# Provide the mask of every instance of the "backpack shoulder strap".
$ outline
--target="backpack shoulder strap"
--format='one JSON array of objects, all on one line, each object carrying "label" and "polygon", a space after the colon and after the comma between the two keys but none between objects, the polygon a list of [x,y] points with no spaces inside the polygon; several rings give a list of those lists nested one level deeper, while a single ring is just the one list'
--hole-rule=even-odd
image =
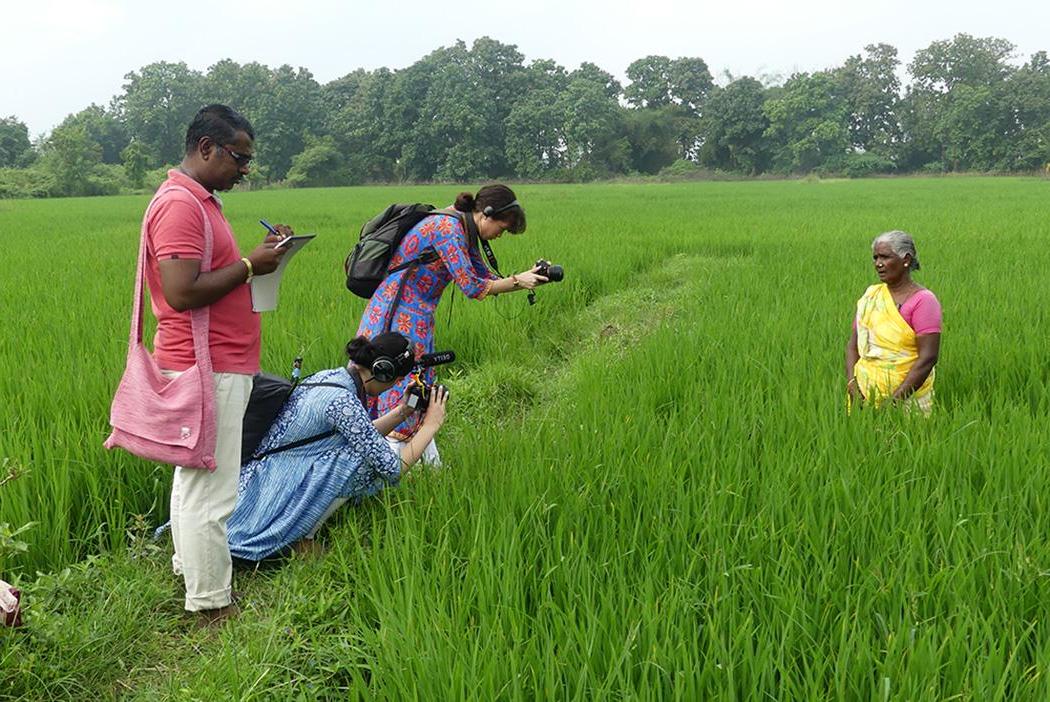
[{"label": "backpack shoulder strap", "polygon": [[[316,442],[338,433],[336,429],[331,429],[274,448],[267,451],[259,452],[252,455],[252,460],[259,460],[264,457],[275,454],[280,453]],[[342,384],[330,382],[322,382],[310,383],[302,382],[295,387],[332,387],[348,390],[351,389]]]}]

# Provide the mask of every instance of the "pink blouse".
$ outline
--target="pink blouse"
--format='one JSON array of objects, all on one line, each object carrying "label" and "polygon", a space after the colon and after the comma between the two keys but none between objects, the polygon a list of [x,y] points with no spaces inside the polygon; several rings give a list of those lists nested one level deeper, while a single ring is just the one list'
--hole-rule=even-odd
[{"label": "pink blouse", "polygon": [[[922,289],[912,295],[899,307],[899,311],[904,320],[918,335],[938,333],[942,332],[942,312],[940,304],[935,295],[929,289]],[[856,329],[857,324],[854,316],[853,328]]]},{"label": "pink blouse", "polygon": [[923,289],[910,296],[900,307],[900,312],[905,321],[910,325],[917,335],[940,333],[942,329],[942,312],[940,304],[935,295],[929,290]]}]

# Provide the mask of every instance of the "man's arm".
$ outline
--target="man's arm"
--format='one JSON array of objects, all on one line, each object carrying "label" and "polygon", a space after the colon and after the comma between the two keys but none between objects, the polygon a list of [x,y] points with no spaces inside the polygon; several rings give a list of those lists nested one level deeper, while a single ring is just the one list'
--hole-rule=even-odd
[{"label": "man's arm", "polygon": [[[220,269],[204,273],[200,271],[201,260],[176,258],[172,257],[158,262],[162,291],[166,301],[174,309],[181,312],[211,305],[247,281],[249,271],[248,264],[241,260]],[[279,249],[275,248],[277,242],[292,234],[292,230],[284,225],[276,225],[282,236],[271,235],[246,257],[251,262],[252,275],[262,275],[274,271],[287,249],[283,247]]]}]

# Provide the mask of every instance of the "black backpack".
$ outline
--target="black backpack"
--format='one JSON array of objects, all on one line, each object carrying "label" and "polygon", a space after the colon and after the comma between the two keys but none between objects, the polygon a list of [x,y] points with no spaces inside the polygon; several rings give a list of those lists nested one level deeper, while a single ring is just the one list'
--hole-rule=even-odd
[{"label": "black backpack", "polygon": [[[252,390],[242,423],[242,436],[241,465],[265,456],[286,451],[315,442],[335,434],[336,430],[330,430],[276,447],[268,451],[257,453],[257,450],[295,387],[334,387],[346,390],[347,386],[336,383],[324,383],[294,382],[283,377],[258,372],[253,378]],[[363,387],[358,387],[359,379],[352,376],[359,399],[363,396]]]},{"label": "black backpack", "polygon": [[429,214],[447,214],[442,211],[435,212],[433,205],[421,203],[410,204],[392,204],[381,213],[367,222],[362,228],[359,240],[345,261],[346,283],[347,289],[359,297],[370,299],[380,284],[388,275],[412,266],[436,261],[436,252],[428,249],[418,258],[390,269],[389,263],[407,232]]}]

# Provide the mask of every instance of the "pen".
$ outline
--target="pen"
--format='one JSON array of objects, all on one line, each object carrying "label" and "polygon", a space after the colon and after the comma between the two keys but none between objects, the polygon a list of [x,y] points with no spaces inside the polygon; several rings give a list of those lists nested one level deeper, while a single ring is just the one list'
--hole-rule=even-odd
[{"label": "pen", "polygon": [[281,234],[270,224],[264,219],[259,220],[260,224],[266,228],[270,234],[277,236],[281,236]]}]

